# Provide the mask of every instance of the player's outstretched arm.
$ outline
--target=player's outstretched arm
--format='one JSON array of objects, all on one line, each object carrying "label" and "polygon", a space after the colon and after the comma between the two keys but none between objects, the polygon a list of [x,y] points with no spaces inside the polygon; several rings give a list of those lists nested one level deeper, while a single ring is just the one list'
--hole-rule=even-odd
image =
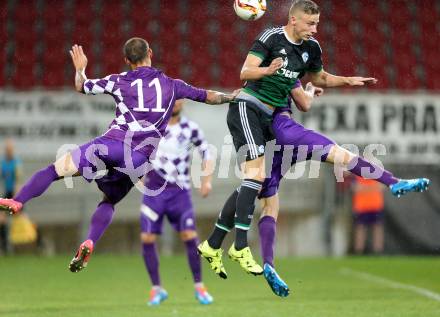
[{"label": "player's outstretched arm", "polygon": [[302,86],[292,89],[291,94],[296,106],[300,111],[305,112],[309,111],[312,105],[312,103],[315,97],[322,95],[324,93],[324,89],[314,86],[311,82],[307,83],[305,90]]},{"label": "player's outstretched arm", "polygon": [[214,105],[227,103],[233,100],[237,96],[240,91],[240,89],[236,90],[230,94],[209,90],[207,90],[207,97],[205,101],[205,103]]},{"label": "player's outstretched arm", "polygon": [[315,86],[324,87],[329,88],[327,87],[351,86],[363,86],[367,84],[377,84],[377,78],[367,77],[349,77],[339,76],[333,75],[323,70],[315,73],[310,73],[311,77],[311,81]]},{"label": "player's outstretched arm", "polygon": [[82,93],[84,92],[83,87],[84,83],[87,79],[87,78],[85,74],[85,69],[87,65],[87,58],[83,51],[82,46],[75,44],[70,51],[71,58],[76,71],[75,74],[75,87],[77,91]]},{"label": "player's outstretched arm", "polygon": [[245,81],[248,80],[256,80],[260,79],[265,76],[269,76],[274,74],[277,70],[281,68],[283,64],[283,60],[281,57],[274,59],[268,67],[260,67],[262,60],[261,58],[252,54],[248,54],[241,71],[240,75],[240,79]]}]

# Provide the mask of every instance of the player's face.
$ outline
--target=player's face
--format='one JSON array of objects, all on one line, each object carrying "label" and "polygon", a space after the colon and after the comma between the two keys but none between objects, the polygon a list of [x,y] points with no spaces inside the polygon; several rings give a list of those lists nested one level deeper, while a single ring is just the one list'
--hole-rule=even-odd
[{"label": "player's face", "polygon": [[312,37],[317,33],[317,28],[319,21],[319,14],[310,15],[303,12],[298,12],[292,16],[291,22],[294,28],[294,33],[295,31],[296,36],[302,40],[308,40]]},{"label": "player's face", "polygon": [[182,101],[181,99],[176,101],[174,106],[172,115],[175,116],[179,115],[183,107],[183,99]]}]

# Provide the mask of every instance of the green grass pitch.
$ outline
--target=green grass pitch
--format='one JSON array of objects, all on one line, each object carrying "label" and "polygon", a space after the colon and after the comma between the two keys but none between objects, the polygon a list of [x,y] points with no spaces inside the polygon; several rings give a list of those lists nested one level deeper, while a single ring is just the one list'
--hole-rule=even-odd
[{"label": "green grass pitch", "polygon": [[273,295],[262,276],[256,277],[247,275],[239,269],[238,264],[225,259],[225,265],[229,275],[227,280],[218,279],[204,263],[204,280],[215,300],[211,306],[203,306],[195,302],[191,277],[185,257],[161,257],[162,282],[169,294],[169,299],[159,307],[147,307],[146,302],[150,285],[140,256],[126,255],[97,255],[92,257],[87,269],[75,275],[66,269],[71,256],[60,256],[53,258],[41,258],[29,256],[0,258],[0,317],[24,316],[83,317],[105,316],[130,317],[141,316],[204,317],[227,316],[253,317],[264,316],[326,317],[431,316],[440,316],[440,258],[406,258],[400,257],[382,258],[308,259],[278,259],[277,268],[293,291],[289,297],[282,299]]}]

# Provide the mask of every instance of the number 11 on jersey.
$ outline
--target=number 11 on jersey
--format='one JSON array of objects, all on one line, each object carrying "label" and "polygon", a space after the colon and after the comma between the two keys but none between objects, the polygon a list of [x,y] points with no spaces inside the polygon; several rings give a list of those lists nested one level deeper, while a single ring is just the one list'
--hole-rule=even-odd
[{"label": "number 11 on jersey", "polygon": [[[143,84],[142,79],[137,79],[131,83],[131,87],[137,85],[138,103],[138,107],[133,109],[134,111],[143,112],[149,112],[151,108],[146,108],[144,102],[143,89]],[[162,106],[162,91],[159,79],[155,78],[149,83],[149,87],[155,86],[156,94],[156,107],[151,109],[152,112],[165,112],[165,110]]]}]

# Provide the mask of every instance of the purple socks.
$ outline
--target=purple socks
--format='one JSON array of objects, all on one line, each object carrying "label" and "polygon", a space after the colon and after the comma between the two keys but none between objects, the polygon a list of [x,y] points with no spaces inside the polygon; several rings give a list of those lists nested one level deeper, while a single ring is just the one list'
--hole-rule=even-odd
[{"label": "purple socks", "polygon": [[[156,243],[147,244],[143,243],[143,252],[144,262],[150,277],[151,282],[153,286],[160,286],[159,263],[159,259],[157,250]],[[189,265],[193,276],[194,283],[201,283],[201,264],[200,257],[197,252],[198,239],[195,238],[184,242],[186,249]]]},{"label": "purple socks", "polygon": [[185,242],[187,256],[189,264],[193,277],[195,283],[200,283],[201,281],[201,262],[200,257],[197,252],[197,248],[198,240],[197,238],[196,238],[186,241]]},{"label": "purple socks", "polygon": [[276,222],[274,218],[270,216],[265,216],[260,219],[259,224],[259,230],[260,240],[261,252],[263,259],[263,263],[269,263],[272,267],[274,266],[273,262],[274,254],[275,241],[276,229]]},{"label": "purple socks", "polygon": [[364,178],[374,179],[383,184],[389,186],[398,182],[399,180],[393,176],[390,172],[383,169],[382,168],[367,161],[361,157],[355,157],[349,164],[348,169],[350,172]]},{"label": "purple socks", "polygon": [[111,223],[114,211],[114,205],[108,202],[103,201],[99,203],[95,212],[92,216],[91,221],[90,227],[87,239],[91,239],[95,244],[101,237],[107,228]]},{"label": "purple socks", "polygon": [[157,251],[156,247],[156,243],[152,243],[148,244],[144,243],[142,245],[143,249],[143,253],[144,261],[146,267],[152,284],[154,286],[160,286],[159,265],[159,260]]},{"label": "purple socks", "polygon": [[53,163],[47,167],[35,173],[26,183],[19,192],[13,199],[24,204],[31,199],[39,196],[46,191],[53,181],[57,180],[58,176],[56,172]]}]

